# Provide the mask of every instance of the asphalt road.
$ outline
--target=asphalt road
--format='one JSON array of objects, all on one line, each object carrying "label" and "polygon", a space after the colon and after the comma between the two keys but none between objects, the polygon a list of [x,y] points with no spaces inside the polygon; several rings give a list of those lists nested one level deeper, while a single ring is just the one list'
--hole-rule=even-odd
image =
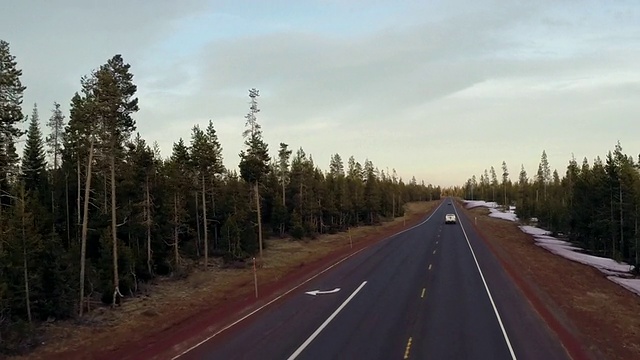
[{"label": "asphalt road", "polygon": [[[445,213],[459,213],[452,201],[446,199],[429,218],[415,227],[384,240],[363,250],[300,287],[291,294],[263,309],[234,326],[180,355],[179,359],[443,359],[569,359],[568,355],[556,337],[517,288],[464,216],[459,214],[457,224],[444,224]],[[305,294],[315,290],[330,292],[316,295]]]}]

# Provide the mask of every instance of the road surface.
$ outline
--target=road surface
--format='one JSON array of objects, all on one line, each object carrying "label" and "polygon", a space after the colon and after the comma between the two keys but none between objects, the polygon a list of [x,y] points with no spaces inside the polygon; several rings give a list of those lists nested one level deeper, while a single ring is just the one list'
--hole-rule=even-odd
[{"label": "road surface", "polygon": [[[569,359],[566,350],[501,267],[499,263],[452,200],[446,198],[428,219],[420,224],[366,248],[296,289],[289,295],[277,301],[215,336],[190,349],[186,349],[173,359],[487,359]],[[457,213],[458,223],[444,224],[446,213]]]}]

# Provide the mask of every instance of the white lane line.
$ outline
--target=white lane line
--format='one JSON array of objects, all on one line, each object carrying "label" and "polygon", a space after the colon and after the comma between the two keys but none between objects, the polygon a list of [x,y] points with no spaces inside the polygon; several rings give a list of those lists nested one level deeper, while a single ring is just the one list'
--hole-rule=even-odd
[{"label": "white lane line", "polygon": [[320,326],[287,360],[292,360],[296,358],[320,333],[337,315],[355,296],[362,288],[366,285],[367,281],[365,281],[335,310]]},{"label": "white lane line", "polygon": [[[185,350],[181,353],[171,358],[171,360],[177,359],[198,347],[232,327],[243,321],[275,302],[312,280],[359,253],[370,247],[365,247],[350,254],[333,264],[319,272],[297,285],[280,295],[246,315],[232,323],[224,327],[215,333],[196,344]],[[439,206],[435,209],[429,217],[420,223],[392,235],[379,242],[385,241],[406,232],[416,228],[428,222],[442,205],[442,201]]]},{"label": "white lane line", "polygon": [[[464,227],[460,221],[459,223],[462,230],[474,260],[476,266],[478,270],[485,288],[487,294],[493,309],[502,332],[504,338],[510,352],[512,359],[516,360],[516,357],[514,351],[507,334],[496,306],[489,289],[486,281],[481,270],[475,254],[471,245]],[[454,209],[458,218],[460,217],[456,209]]]}]

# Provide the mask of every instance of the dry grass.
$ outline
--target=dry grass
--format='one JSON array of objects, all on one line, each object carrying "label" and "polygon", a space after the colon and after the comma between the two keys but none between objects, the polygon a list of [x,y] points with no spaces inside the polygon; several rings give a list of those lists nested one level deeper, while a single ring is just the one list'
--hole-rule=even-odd
[{"label": "dry grass", "polygon": [[640,359],[640,298],[610,281],[599,271],[591,267],[574,262],[553,254],[536,245],[532,237],[520,231],[515,223],[488,217],[488,209],[474,209],[469,212],[477,217],[477,225],[501,258],[515,267],[531,283],[541,299],[545,302],[548,308],[555,309],[554,314],[569,330],[574,332],[598,358],[617,359]]},{"label": "dry grass", "polygon": [[[160,278],[143,290],[147,295],[126,299],[121,306],[113,310],[106,307],[101,307],[86,315],[81,322],[75,321],[67,321],[49,324],[45,330],[45,343],[29,355],[14,358],[19,359],[50,359],[62,352],[85,349],[90,353],[92,348],[103,350],[115,349],[125,343],[139,340],[150,335],[174,326],[176,322],[222,303],[228,298],[253,290],[253,276],[251,265],[244,269],[224,269],[218,259],[213,259],[214,266],[207,271],[196,269],[186,280],[176,280]],[[288,238],[268,239],[259,273],[259,283],[276,281],[293,270],[305,264],[321,259],[337,249],[364,241],[369,236],[414,217],[426,213],[439,203],[435,201],[411,203],[407,204],[405,218],[400,218],[375,226],[352,228],[350,232],[319,236],[315,239],[296,241]]]}]

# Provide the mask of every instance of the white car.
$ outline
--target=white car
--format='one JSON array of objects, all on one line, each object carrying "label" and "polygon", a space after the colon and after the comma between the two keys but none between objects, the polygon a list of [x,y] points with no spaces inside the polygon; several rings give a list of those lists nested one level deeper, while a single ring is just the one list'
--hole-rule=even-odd
[{"label": "white car", "polygon": [[446,214],[445,217],[445,223],[448,224],[455,224],[456,222],[456,218],[455,214]]}]

